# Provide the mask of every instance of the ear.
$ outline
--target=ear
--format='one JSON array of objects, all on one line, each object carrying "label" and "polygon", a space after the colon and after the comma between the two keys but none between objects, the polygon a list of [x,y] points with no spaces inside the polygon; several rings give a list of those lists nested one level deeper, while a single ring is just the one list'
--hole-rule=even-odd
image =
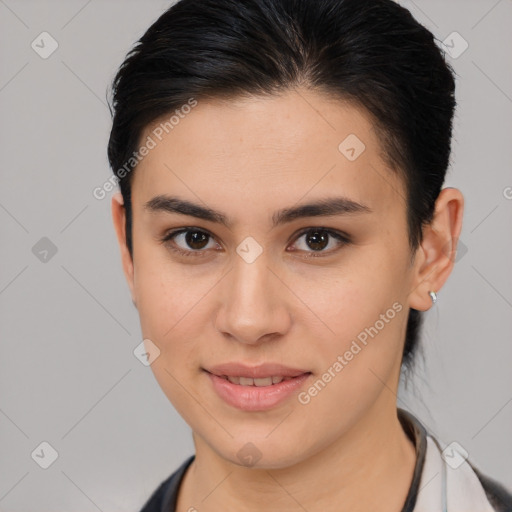
[{"label": "ear", "polygon": [[119,192],[113,195],[111,203],[112,214],[113,222],[116,233],[121,255],[123,270],[131,292],[132,301],[136,307],[136,304],[134,289],[134,268],[133,261],[126,243],[126,211],[124,205],[124,201],[121,193]]},{"label": "ear", "polygon": [[437,292],[441,289],[454,267],[457,245],[461,230],[464,206],[464,199],[462,193],[457,189],[449,187],[441,191],[436,201],[434,216],[431,223],[423,229],[423,240],[417,251],[414,264],[415,268],[412,289],[409,295],[409,307],[425,312],[433,305],[428,291]]}]

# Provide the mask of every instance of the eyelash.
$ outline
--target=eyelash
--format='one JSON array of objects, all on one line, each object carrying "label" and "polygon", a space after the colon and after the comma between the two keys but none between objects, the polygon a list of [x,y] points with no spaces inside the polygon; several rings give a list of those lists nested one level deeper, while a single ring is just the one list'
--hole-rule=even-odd
[{"label": "eyelash", "polygon": [[[203,257],[208,252],[205,250],[184,250],[172,244],[172,239],[181,234],[191,232],[196,232],[205,234],[211,238],[215,238],[207,231],[197,228],[190,227],[186,228],[183,228],[169,232],[159,241],[174,252],[182,256],[191,257]],[[340,232],[325,228],[319,227],[311,227],[300,231],[295,237],[294,241],[298,240],[302,236],[311,232],[320,231],[339,241],[341,246],[333,250],[316,252],[318,251],[306,251],[307,254],[306,258],[313,257],[326,257],[336,252],[342,247],[351,243],[351,240],[349,236]]]}]

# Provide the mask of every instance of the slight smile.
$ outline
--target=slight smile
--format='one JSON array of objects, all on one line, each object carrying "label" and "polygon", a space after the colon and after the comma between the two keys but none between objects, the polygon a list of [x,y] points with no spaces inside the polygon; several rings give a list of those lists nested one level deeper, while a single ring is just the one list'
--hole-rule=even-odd
[{"label": "slight smile", "polygon": [[204,369],[218,396],[231,406],[246,411],[262,411],[270,409],[282,403],[294,393],[299,390],[312,373],[308,370],[286,367],[282,365],[269,363],[257,366],[249,366],[238,363],[227,363]]}]

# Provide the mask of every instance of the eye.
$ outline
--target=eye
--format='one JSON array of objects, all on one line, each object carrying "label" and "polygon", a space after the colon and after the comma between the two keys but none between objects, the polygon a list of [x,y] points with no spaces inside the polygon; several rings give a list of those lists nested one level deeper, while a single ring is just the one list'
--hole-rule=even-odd
[{"label": "eye", "polygon": [[[341,247],[351,242],[349,236],[333,230],[319,227],[320,228],[308,228],[299,233],[294,240],[304,239],[303,243],[293,244],[291,252],[301,251],[308,253],[306,257],[312,257],[327,256],[336,251]],[[172,251],[184,256],[194,256],[201,257],[207,254],[207,249],[212,249],[217,250],[218,244],[214,243],[212,235],[201,229],[189,227],[173,231],[166,234],[160,241],[172,250]],[[330,250],[324,250],[330,247]]]},{"label": "eye", "polygon": [[[298,246],[298,250],[308,253],[307,257],[311,257],[326,256],[337,251],[340,247],[350,243],[350,238],[346,235],[329,229],[318,227],[320,228],[309,228],[299,233],[297,240],[304,238],[303,243],[296,244],[295,242],[293,252]],[[324,250],[330,246],[331,250]]]},{"label": "eye", "polygon": [[212,240],[212,236],[205,231],[195,228],[184,228],[166,234],[160,241],[165,244],[173,251],[185,256],[203,256],[203,253],[207,253],[204,249],[210,249],[216,247],[208,246],[208,242]]}]

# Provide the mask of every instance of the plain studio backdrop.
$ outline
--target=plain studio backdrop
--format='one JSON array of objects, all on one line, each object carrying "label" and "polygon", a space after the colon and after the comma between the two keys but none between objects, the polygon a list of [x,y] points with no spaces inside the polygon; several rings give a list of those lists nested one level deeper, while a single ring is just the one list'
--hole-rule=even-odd
[{"label": "plain studio backdrop", "polygon": [[[101,201],[92,192],[111,176],[105,153],[111,122],[104,93],[129,48],[171,3],[166,1],[75,0],[71,1],[0,0],[1,67],[0,72],[0,173],[0,330],[2,353],[0,360],[0,510],[5,512],[94,511],[133,511],[141,507],[155,487],[194,451],[190,430],[165,397],[151,371],[133,353],[142,340],[138,318],[124,278],[110,213],[111,192]],[[407,388],[402,385],[397,405],[412,410],[438,438],[443,447],[454,441],[462,446],[477,467],[512,488],[512,235],[512,70],[510,64],[512,4],[509,0],[410,0],[400,2],[439,39],[453,47],[448,58],[458,75],[452,161],[445,185],[460,188],[467,203],[456,265],[436,304],[427,314],[422,340],[426,365],[420,360]]]}]

